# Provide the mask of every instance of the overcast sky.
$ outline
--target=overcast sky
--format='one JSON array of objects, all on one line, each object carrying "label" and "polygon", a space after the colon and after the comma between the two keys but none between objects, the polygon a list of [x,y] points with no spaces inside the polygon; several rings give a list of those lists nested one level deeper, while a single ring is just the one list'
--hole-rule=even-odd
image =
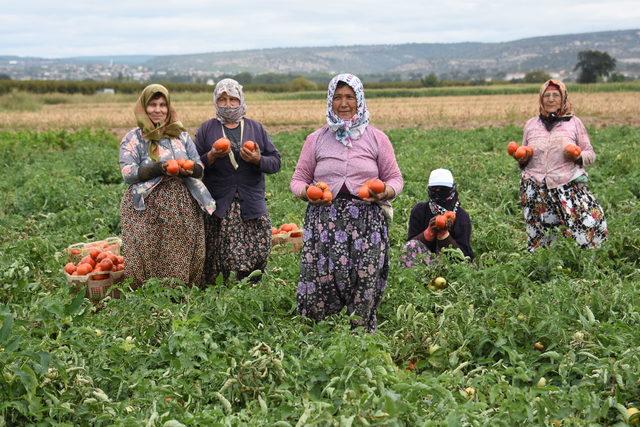
[{"label": "overcast sky", "polygon": [[53,58],[74,56],[143,54],[150,55],[193,53],[279,47],[375,44],[460,42],[465,41],[498,42],[538,36],[640,28],[640,0],[613,0],[551,1],[547,0],[509,1],[403,0],[373,1],[355,0],[263,1],[259,0],[219,1],[189,0],[146,1],[96,0],[60,1],[14,0],[4,1],[0,9],[0,55],[36,56]]}]

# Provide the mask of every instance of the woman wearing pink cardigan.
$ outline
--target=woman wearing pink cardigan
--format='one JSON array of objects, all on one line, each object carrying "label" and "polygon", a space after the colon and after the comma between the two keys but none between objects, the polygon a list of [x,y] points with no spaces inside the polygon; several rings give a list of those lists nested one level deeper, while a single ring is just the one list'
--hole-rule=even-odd
[{"label": "woman wearing pink cardigan", "polygon": [[522,170],[520,192],[528,239],[528,250],[532,251],[539,247],[549,245],[556,237],[548,232],[552,229],[562,226],[565,235],[573,237],[579,246],[586,248],[598,247],[606,239],[608,232],[603,210],[587,187],[588,179],[585,167],[591,165],[596,157],[586,129],[580,119],[575,116],[564,84],[556,80],[549,80],[542,85],[539,96],[539,116],[530,119],[525,125],[523,137],[523,145],[533,148],[532,155],[528,154],[518,161]]},{"label": "woman wearing pink cardigan", "polygon": [[[348,313],[354,316],[353,326],[362,326],[371,333],[376,327],[376,312],[386,286],[389,267],[389,247],[388,220],[382,208],[403,189],[403,181],[390,141],[384,133],[370,125],[362,82],[353,74],[340,74],[332,79],[328,87],[326,124],[308,136],[302,149],[290,186],[292,193],[308,202],[304,226],[304,243],[301,256],[300,275],[297,291],[298,310],[301,315],[317,320],[339,312],[346,307]],[[308,200],[306,194],[308,185],[322,181],[326,183],[335,198],[330,202]],[[384,190],[378,194],[370,192],[369,197],[362,199],[357,196],[359,187],[369,180],[378,178],[385,183]]]}]

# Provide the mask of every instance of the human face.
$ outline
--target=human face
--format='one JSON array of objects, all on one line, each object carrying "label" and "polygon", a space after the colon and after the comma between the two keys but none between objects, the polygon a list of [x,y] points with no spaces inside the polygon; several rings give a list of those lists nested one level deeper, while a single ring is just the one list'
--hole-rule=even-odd
[{"label": "human face", "polygon": [[349,120],[357,113],[357,102],[354,90],[349,85],[338,87],[333,95],[332,108],[333,112],[342,120]]},{"label": "human face", "polygon": [[544,93],[542,97],[542,102],[544,110],[548,113],[553,113],[557,112],[560,108],[562,99],[560,91],[554,88],[548,88]]},{"label": "human face", "polygon": [[168,114],[168,106],[166,100],[164,96],[160,96],[150,100],[146,107],[146,112],[151,121],[155,124],[154,125],[162,124],[166,121]]},{"label": "human face", "polygon": [[216,102],[216,106],[223,108],[235,108],[239,106],[240,106],[240,101],[237,97],[230,96],[225,92],[223,92],[218,98]]}]

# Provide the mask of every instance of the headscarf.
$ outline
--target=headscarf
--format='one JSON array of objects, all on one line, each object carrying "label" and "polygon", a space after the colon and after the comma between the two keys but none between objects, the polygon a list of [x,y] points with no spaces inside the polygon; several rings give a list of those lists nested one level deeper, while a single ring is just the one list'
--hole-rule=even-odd
[{"label": "headscarf", "polygon": [[[358,77],[352,74],[339,74],[330,81],[327,94],[327,123],[330,129],[335,133],[336,139],[346,146],[351,147],[351,141],[359,139],[362,135],[366,127],[369,123],[369,114],[364,95],[364,89],[362,83]],[[337,86],[340,81],[347,83],[354,91],[357,103],[357,111],[354,117],[346,121],[338,117],[333,111],[333,98]]]},{"label": "headscarf", "polygon": [[[565,121],[570,119],[574,114],[572,105],[568,98],[568,94],[565,84],[558,80],[552,79],[545,82],[541,87],[539,93],[539,111],[540,117],[548,131],[559,121]],[[550,86],[555,89],[555,85],[561,94],[561,102],[559,110],[556,112],[548,113],[543,106],[543,96],[545,92]]]},{"label": "headscarf", "polygon": [[[181,122],[178,120],[176,112],[171,105],[169,91],[163,86],[159,84],[151,84],[144,89],[137,100],[134,108],[134,112],[138,126],[142,131],[144,138],[152,142],[157,142],[164,138],[177,138],[185,129]],[[156,125],[152,122],[145,109],[150,101],[157,93],[161,93],[166,100],[168,111],[167,117],[164,123]]]},{"label": "headscarf", "polygon": [[452,175],[450,171],[446,169],[436,169],[430,172],[428,187],[429,205],[432,214],[437,215],[445,213],[445,211],[457,211],[459,204],[457,188]]},{"label": "headscarf", "polygon": [[[246,115],[246,106],[243,91],[243,87],[235,80],[228,78],[219,81],[214,88],[213,97],[213,101],[216,112],[216,117],[222,124],[227,123],[238,123]],[[217,102],[218,99],[224,92],[229,96],[237,98],[241,101],[239,107],[218,107]]]}]

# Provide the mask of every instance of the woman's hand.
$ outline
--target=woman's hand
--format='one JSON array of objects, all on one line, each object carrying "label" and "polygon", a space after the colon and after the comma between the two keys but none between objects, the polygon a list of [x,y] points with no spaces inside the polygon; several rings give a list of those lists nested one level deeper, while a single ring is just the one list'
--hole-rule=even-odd
[{"label": "woman's hand", "polygon": [[384,191],[380,193],[376,193],[370,190],[369,191],[370,197],[364,200],[371,202],[377,202],[391,199],[395,197],[395,191],[392,187],[388,186],[385,183]]},{"label": "woman's hand", "polygon": [[450,235],[450,231],[453,224],[454,223],[450,221],[446,221],[444,226],[438,228],[437,224],[436,217],[440,215],[435,215],[437,216],[432,217],[429,223],[428,229],[431,229],[436,236],[437,240],[443,240],[447,239]]},{"label": "woman's hand", "polygon": [[310,200],[307,196],[307,190],[309,186],[310,185],[306,185],[303,194],[299,197],[301,197],[301,199],[306,201],[310,204],[312,205],[327,206],[331,204],[331,201],[326,201],[321,198],[322,199],[314,200]]},{"label": "woman's hand", "polygon": [[228,154],[231,150],[230,146],[225,150],[217,150],[212,146],[211,150],[207,153],[207,159],[209,164],[213,163],[214,162],[219,158],[227,156]]},{"label": "woman's hand", "polygon": [[243,146],[240,150],[239,154],[241,158],[247,162],[255,165],[259,165],[261,157],[260,150],[258,149],[254,150],[250,150]]},{"label": "woman's hand", "polygon": [[193,175],[193,170],[191,170],[183,169],[181,166],[179,173],[180,176],[188,176],[186,177]]},{"label": "woman's hand", "polygon": [[565,157],[566,157],[570,160],[576,162],[580,159],[581,159],[581,151],[580,147],[575,144],[571,143],[569,143],[564,147],[564,151]]}]

